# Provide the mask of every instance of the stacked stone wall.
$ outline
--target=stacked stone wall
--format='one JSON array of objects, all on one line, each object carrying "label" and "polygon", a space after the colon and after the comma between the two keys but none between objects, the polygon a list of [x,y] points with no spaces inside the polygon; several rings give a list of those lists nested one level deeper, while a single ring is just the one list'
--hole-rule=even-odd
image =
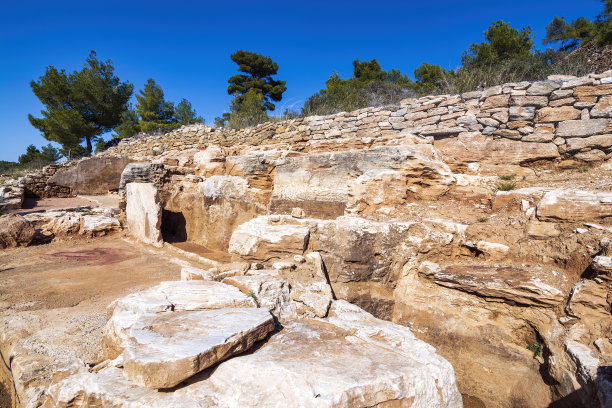
[{"label": "stacked stone wall", "polygon": [[72,191],[70,187],[59,185],[49,181],[55,174],[58,170],[68,168],[76,165],[76,162],[70,162],[62,164],[52,164],[25,176],[20,181],[24,189],[24,195],[27,197],[43,198],[58,197],[63,198],[73,196]]},{"label": "stacked stone wall", "polygon": [[153,156],[172,150],[202,149],[211,144],[226,146],[284,143],[293,145],[314,140],[324,140],[340,138],[385,137],[409,133],[434,140],[458,136],[467,132],[475,132],[495,138],[531,143],[541,143],[557,149],[560,156],[571,156],[587,162],[609,159],[612,151],[612,70],[599,75],[593,74],[579,78],[568,76],[551,76],[547,81],[511,83],[459,95],[430,96],[404,100],[397,106],[368,108],[326,116],[316,116],[266,123],[247,129],[238,130],[216,129],[201,125],[186,126],[164,135],[135,137],[126,139],[102,154],[134,157]]}]

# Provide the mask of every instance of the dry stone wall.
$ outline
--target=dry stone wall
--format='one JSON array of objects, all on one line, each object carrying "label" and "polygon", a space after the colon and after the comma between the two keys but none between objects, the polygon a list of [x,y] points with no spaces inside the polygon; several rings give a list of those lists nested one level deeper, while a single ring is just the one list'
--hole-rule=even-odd
[{"label": "dry stone wall", "polygon": [[599,161],[612,158],[612,71],[578,78],[573,76],[550,76],[547,81],[511,83],[457,95],[444,95],[402,100],[399,106],[373,107],[326,116],[315,116],[262,124],[252,128],[239,130],[215,129],[202,125],[186,126],[164,135],[131,137],[108,150],[103,155],[137,157],[158,155],[170,151],[201,149],[212,144],[224,146],[247,145],[253,146],[280,143],[292,145],[298,149],[303,142],[344,138],[372,138],[401,136],[409,133],[433,141],[469,135],[477,135],[504,142],[520,142],[526,151],[541,150],[547,154],[528,156],[532,160],[571,156],[586,162]]}]

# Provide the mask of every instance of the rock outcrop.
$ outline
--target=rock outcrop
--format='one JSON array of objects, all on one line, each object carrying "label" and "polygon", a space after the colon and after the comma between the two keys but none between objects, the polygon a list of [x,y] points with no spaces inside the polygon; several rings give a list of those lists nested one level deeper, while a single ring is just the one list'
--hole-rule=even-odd
[{"label": "rock outcrop", "polygon": [[35,230],[31,223],[22,216],[14,214],[0,216],[0,248],[7,248],[21,246],[26,246],[30,244],[34,238]]}]

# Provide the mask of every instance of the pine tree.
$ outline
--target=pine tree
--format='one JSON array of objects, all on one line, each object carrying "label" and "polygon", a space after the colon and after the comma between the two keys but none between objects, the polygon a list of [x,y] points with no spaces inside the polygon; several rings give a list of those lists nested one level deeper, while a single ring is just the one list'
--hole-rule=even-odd
[{"label": "pine tree", "polygon": [[274,111],[275,107],[272,101],[277,102],[282,99],[282,95],[286,90],[286,81],[272,79],[272,76],[277,74],[278,68],[278,64],[269,57],[249,51],[239,50],[231,55],[231,59],[239,65],[238,71],[245,74],[233,75],[228,81],[229,85],[227,89],[227,93],[234,96],[235,103],[241,105],[245,99],[248,92],[252,90],[257,93],[263,95],[263,105],[266,110]]},{"label": "pine tree", "polygon": [[180,125],[186,125],[196,123],[202,123],[204,122],[203,118],[197,115],[196,111],[192,108],[192,104],[184,98],[176,105],[174,112],[174,117]]},{"label": "pine tree", "polygon": [[565,21],[565,17],[559,17],[555,16],[551,22],[547,25],[546,30],[546,37],[542,40],[543,44],[546,44],[560,42],[561,44],[560,51],[567,51],[566,42],[572,38],[573,34],[573,27]]},{"label": "pine tree", "polygon": [[461,59],[464,66],[468,65],[477,66],[488,66],[493,65],[501,61],[506,60],[528,57],[532,55],[533,43],[532,31],[530,27],[525,27],[520,30],[511,27],[509,23],[500,20],[496,22],[493,22],[485,32],[485,42],[471,44],[467,51],[464,52]]},{"label": "pine tree", "polygon": [[18,160],[20,164],[24,164],[34,162],[48,163],[55,162],[61,157],[59,151],[50,144],[42,147],[42,151],[37,148],[32,144],[26,148],[26,153],[19,156]]},{"label": "pine tree", "polygon": [[136,108],[136,112],[139,117],[139,126],[141,131],[147,133],[158,131],[166,132],[171,130],[180,126],[174,115],[174,106],[172,102],[166,102],[163,91],[152,78],[149,78],[144,87],[136,96],[137,101]]},{"label": "pine tree", "polygon": [[97,59],[95,51],[91,51],[82,70],[68,74],[65,70],[58,70],[52,66],[47,67],[45,74],[37,81],[31,81],[32,90],[45,107],[41,113],[43,118],[35,118],[32,114],[28,115],[29,122],[40,131],[46,139],[60,143],[63,151],[79,150],[78,146],[85,140],[87,154],[91,154],[93,141],[102,134],[111,130],[120,123],[122,114],[133,91],[133,87],[129,82],[122,83],[114,73],[114,68],[110,60],[102,62]]}]

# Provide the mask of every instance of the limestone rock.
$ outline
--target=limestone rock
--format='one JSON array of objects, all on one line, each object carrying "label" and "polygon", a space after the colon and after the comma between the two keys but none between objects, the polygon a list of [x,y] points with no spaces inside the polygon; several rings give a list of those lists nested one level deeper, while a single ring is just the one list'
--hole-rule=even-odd
[{"label": "limestone rock", "polygon": [[493,108],[508,107],[510,95],[497,95],[488,97],[481,106],[481,110],[495,109]]},{"label": "limestone rock", "polygon": [[553,143],[525,143],[517,140],[497,139],[477,133],[465,133],[456,138],[451,138],[435,141],[435,146],[442,154],[445,160],[453,170],[460,170],[466,167],[468,163],[478,162],[483,163],[508,164],[517,164],[528,163],[533,161],[551,159],[559,157],[557,146]]},{"label": "limestone rock", "polygon": [[152,183],[159,186],[165,173],[165,169],[163,164],[155,163],[129,163],[124,169],[121,175],[119,190],[120,194],[125,194],[125,188],[128,183],[136,182],[147,183]]},{"label": "limestone rock", "polygon": [[42,226],[42,229],[51,233],[56,236],[65,236],[77,233],[80,229],[82,220],[81,219],[82,217],[77,213],[69,213],[59,217],[53,218],[46,224]]},{"label": "limestone rock", "polygon": [[243,293],[255,300],[259,307],[263,308],[269,311],[278,318],[285,318],[295,316],[295,308],[290,302],[290,287],[287,281],[279,278],[262,273],[262,274],[243,276],[236,276],[225,278],[223,283],[237,287]]},{"label": "limestone rock", "polygon": [[167,388],[172,387],[216,363],[250,349],[255,342],[264,339],[275,327],[273,319],[269,312],[263,309],[250,308],[240,309],[236,308],[142,316],[131,328],[125,350],[123,354],[125,376],[139,385],[152,388]]},{"label": "limestone rock", "polygon": [[214,280],[215,273],[211,270],[205,270],[197,268],[191,267],[183,267],[181,270],[181,280]]},{"label": "limestone rock", "polygon": [[269,192],[251,187],[245,178],[236,176],[220,175],[214,175],[202,181],[194,182],[186,180],[171,184],[170,188],[163,191],[164,195],[164,207],[162,224],[170,240],[182,241],[186,240],[213,250],[227,251],[232,232],[241,224],[257,216],[266,212],[269,198]]},{"label": "limestone rock", "polygon": [[162,219],[162,212],[157,189],[153,183],[128,183],[126,186],[126,216],[128,228],[134,237],[146,243],[158,246],[162,245],[161,225]]},{"label": "limestone rock", "polygon": [[545,239],[552,238],[556,237],[560,235],[560,231],[556,228],[556,224],[547,222],[542,222],[531,220],[527,227],[527,232],[528,236],[534,239]]},{"label": "limestone rock", "polygon": [[588,120],[572,120],[561,122],[558,125],[556,136],[561,137],[569,138],[576,137],[583,137],[601,134],[608,134],[612,133],[612,119],[590,119]]},{"label": "limestone rock", "polygon": [[118,231],[121,227],[119,221],[115,218],[102,215],[86,215],[81,218],[81,222],[78,234],[90,236],[102,236],[114,231]]},{"label": "limestone rock", "polygon": [[138,407],[212,408],[217,407],[285,407],[290,400],[290,405],[307,408],[380,407],[391,404],[402,406],[442,408],[460,408],[462,403],[451,365],[436,353],[434,348],[414,338],[408,328],[375,319],[369,314],[352,310],[344,311],[338,307],[333,322],[310,319],[285,322],[282,330],[269,338],[263,346],[251,353],[232,358],[186,381],[185,385],[171,392],[161,392],[139,387],[124,378],[120,369],[113,364],[94,373],[83,370],[60,381],[48,391],[48,406],[67,407],[78,398],[88,401],[94,401],[102,408],[120,405]]},{"label": "limestone rock", "polygon": [[560,88],[560,85],[552,81],[543,81],[539,82],[535,82],[527,88],[527,95],[548,95],[552,93],[556,89]]},{"label": "limestone rock", "polygon": [[541,109],[537,111],[535,119],[536,122],[559,122],[569,120],[574,120],[580,118],[580,111],[570,106],[565,106],[561,107],[554,108],[550,107],[546,107]]},{"label": "limestone rock", "polygon": [[536,212],[538,220],[547,221],[561,221],[565,222],[588,221],[609,221],[612,217],[612,192],[596,191],[568,190],[554,190],[545,194],[541,201],[538,203]]},{"label": "limestone rock", "polygon": [[0,187],[0,210],[5,211],[20,209],[23,203],[24,197],[24,191],[23,187],[19,186],[11,185],[4,185]]},{"label": "limestone rock", "polygon": [[225,159],[226,153],[222,146],[214,145],[209,145],[205,150],[195,153],[193,158],[193,162],[198,170],[197,174],[207,177],[223,174],[225,167]]},{"label": "limestone rock", "polygon": [[254,301],[241,292],[235,287],[214,281],[192,280],[190,281],[177,281],[163,282],[159,285],[143,291],[137,292],[116,300],[109,305],[107,311],[109,319],[105,327],[102,342],[103,356],[108,359],[116,358],[124,349],[129,330],[136,321],[144,314],[154,314],[175,311],[190,311],[229,308],[242,308],[255,307]]},{"label": "limestone rock", "polygon": [[591,117],[596,118],[607,118],[612,116],[612,96],[604,96],[599,99],[597,104],[591,109],[590,113]]},{"label": "limestone rock", "polygon": [[266,260],[277,257],[288,255],[302,254],[307,247],[310,233],[308,228],[300,225],[274,225],[269,222],[271,216],[266,217],[259,217],[238,226],[232,235],[229,246],[229,251],[250,260]]},{"label": "limestone rock", "polygon": [[58,170],[49,180],[49,182],[57,185],[69,187],[74,194],[89,195],[97,195],[106,194],[110,191],[119,189],[121,175],[126,166],[134,160],[127,157],[105,157],[95,156],[80,160],[76,166]]},{"label": "limestone rock", "polygon": [[420,274],[432,280],[437,284],[442,286],[476,294],[485,297],[504,299],[526,305],[550,307],[554,307],[563,301],[570,288],[570,282],[564,277],[559,278],[561,274],[554,270],[539,266],[534,266],[527,268],[512,266],[499,266],[482,264],[478,265],[455,265],[442,267],[437,264],[429,262],[423,262],[419,269]]},{"label": "limestone rock", "polygon": [[612,145],[612,135],[607,134],[605,135],[597,135],[588,137],[584,137],[570,138],[566,139],[567,149],[570,151],[575,151],[587,148],[598,148],[596,149],[610,148]]},{"label": "limestone rock", "polygon": [[342,215],[351,194],[355,197],[352,202],[362,200],[362,195],[372,191],[378,183],[383,182],[389,185],[389,195],[395,194],[394,200],[406,200],[410,195],[418,198],[435,197],[445,192],[452,180],[449,167],[442,162],[435,148],[427,144],[416,144],[399,146],[385,146],[364,150],[313,154],[297,157],[287,157],[279,160],[276,169],[273,194],[270,205],[271,209],[278,213],[290,213],[292,208],[299,207],[303,209],[307,216],[330,219]]},{"label": "limestone rock", "polygon": [[29,245],[32,241],[35,234],[35,230],[31,223],[22,216],[15,214],[10,214],[8,215],[0,216],[0,248],[6,248]]}]

